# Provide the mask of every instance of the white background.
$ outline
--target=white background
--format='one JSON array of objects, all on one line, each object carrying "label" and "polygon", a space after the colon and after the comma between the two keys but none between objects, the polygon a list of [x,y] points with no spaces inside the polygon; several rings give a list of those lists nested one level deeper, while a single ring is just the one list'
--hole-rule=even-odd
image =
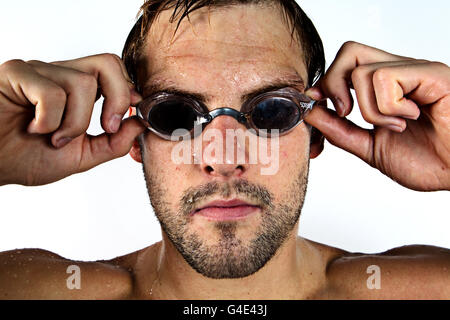
[{"label": "white background", "polygon": [[[82,260],[106,259],[131,252],[149,245],[161,239],[161,231],[150,206],[140,165],[127,156],[102,165],[85,173],[69,177],[59,182],[42,187],[0,186],[0,251],[17,248],[34,247],[47,249],[68,258]],[[378,252],[405,244],[427,244],[450,248],[449,221],[449,192],[420,193],[405,189],[351,155],[326,143],[324,154],[311,162],[310,183],[300,225],[300,234],[312,240],[351,251],[366,252]],[[0,0],[0,63],[15,58],[47,61],[64,60],[108,51],[120,55],[126,36],[134,23],[136,14],[142,0],[113,1],[109,0],[56,1],[46,0],[8,1]],[[347,40],[354,40],[398,54],[450,63],[449,37],[450,23],[448,18],[450,6],[449,1],[405,1],[310,0],[299,2],[313,21],[322,37],[326,51],[327,67],[331,63],[339,47]],[[99,118],[101,105],[97,103],[89,133],[100,133]],[[362,124],[359,113],[353,112],[351,119]]]}]

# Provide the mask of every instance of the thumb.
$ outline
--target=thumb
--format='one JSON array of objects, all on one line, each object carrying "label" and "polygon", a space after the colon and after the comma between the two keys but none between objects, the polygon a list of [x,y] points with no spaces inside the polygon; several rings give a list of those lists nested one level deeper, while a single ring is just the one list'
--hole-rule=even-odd
[{"label": "thumb", "polygon": [[126,155],[130,150],[136,137],[146,130],[146,128],[138,117],[134,116],[122,121],[119,131],[113,134],[105,133],[98,136],[88,136],[85,142],[89,146],[84,146],[80,168],[80,172],[88,170],[100,164]]},{"label": "thumb", "polygon": [[364,129],[356,125],[348,119],[339,117],[336,112],[321,105],[316,105],[309,113],[306,117],[305,121],[320,131],[330,143],[355,155],[362,159],[364,161],[373,166],[373,138],[369,130]]}]

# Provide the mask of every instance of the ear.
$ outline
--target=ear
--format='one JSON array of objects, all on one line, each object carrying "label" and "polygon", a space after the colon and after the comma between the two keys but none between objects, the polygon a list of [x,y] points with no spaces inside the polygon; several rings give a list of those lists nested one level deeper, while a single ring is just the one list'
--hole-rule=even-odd
[{"label": "ear", "polygon": [[324,148],[324,137],[322,133],[317,129],[313,127],[312,127],[311,131],[310,152],[310,158],[313,159],[319,156],[323,150]]},{"label": "ear", "polygon": [[136,161],[140,163],[142,163],[141,149],[137,138],[136,138],[133,143],[132,147],[129,153],[132,158]]}]

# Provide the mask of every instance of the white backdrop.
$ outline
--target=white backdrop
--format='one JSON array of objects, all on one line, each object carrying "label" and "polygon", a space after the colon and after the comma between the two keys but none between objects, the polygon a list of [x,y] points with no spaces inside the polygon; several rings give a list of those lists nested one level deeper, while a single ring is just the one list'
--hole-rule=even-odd
[{"label": "white backdrop", "polygon": [[[0,251],[30,247],[47,249],[68,258],[82,260],[107,259],[145,247],[161,239],[161,231],[150,205],[140,165],[127,156],[102,165],[85,173],[72,176],[54,184],[41,187],[0,186]],[[351,251],[366,252],[377,252],[405,244],[427,244],[450,248],[449,216],[449,192],[420,193],[405,189],[351,155],[326,143],[324,153],[317,159],[311,161],[310,183],[300,223],[300,234],[312,240]],[[0,0],[0,63],[15,58],[47,61],[64,60],[105,52],[120,54],[126,37],[134,22],[136,13],[143,0],[86,0],[70,1],[32,0],[12,1]],[[348,40],[354,40],[397,54],[449,63],[450,1],[416,1],[307,0],[299,2],[317,27],[322,37],[326,51],[328,67],[342,43]],[[100,133],[99,118],[101,104],[97,103],[89,133]],[[361,118],[356,108],[350,118],[361,124]]]}]

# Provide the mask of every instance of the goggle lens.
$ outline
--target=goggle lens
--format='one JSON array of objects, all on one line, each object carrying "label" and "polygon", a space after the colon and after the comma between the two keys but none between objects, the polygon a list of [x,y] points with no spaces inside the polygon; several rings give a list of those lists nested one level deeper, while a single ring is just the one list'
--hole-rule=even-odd
[{"label": "goggle lens", "polygon": [[269,130],[278,129],[280,132],[287,131],[298,123],[301,114],[299,109],[293,101],[285,98],[274,97],[263,100],[256,105],[251,113],[251,120],[255,128]]},{"label": "goggle lens", "polygon": [[157,131],[165,135],[171,135],[176,129],[184,129],[188,131],[193,130],[195,122],[197,119],[197,115],[191,105],[184,101],[176,99],[163,101],[153,106],[149,112],[148,119],[149,124]]}]

